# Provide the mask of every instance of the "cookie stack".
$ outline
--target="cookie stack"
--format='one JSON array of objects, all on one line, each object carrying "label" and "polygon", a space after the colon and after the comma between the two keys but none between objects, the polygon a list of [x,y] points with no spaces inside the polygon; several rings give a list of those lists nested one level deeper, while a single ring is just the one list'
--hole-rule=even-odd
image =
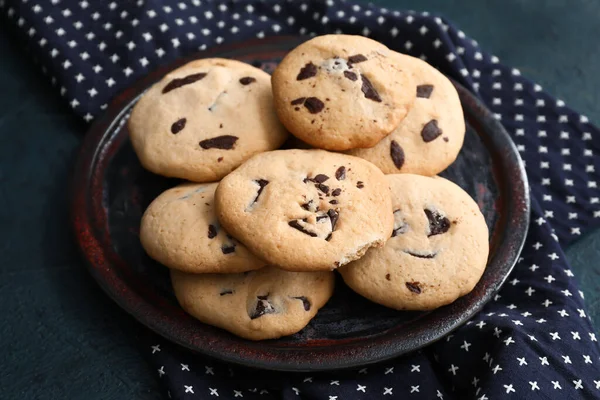
[{"label": "cookie stack", "polygon": [[[424,61],[394,52],[378,42],[360,36],[328,35],[310,39],[289,53],[271,76],[258,69],[235,60],[199,59],[172,72],[146,92],[134,108],[129,123],[132,144],[143,167],[157,174],[191,181],[168,190],[153,201],[141,220],[140,241],[149,255],[170,269],[175,295],[185,311],[200,320],[251,340],[275,338],[299,332],[334,293],[334,270],[339,271],[348,287],[370,300],[398,310],[428,310],[450,303],[473,289],[485,269],[488,253],[488,229],[478,206],[468,194],[452,182],[436,176],[455,160],[462,146],[465,128],[460,101],[452,83]],[[293,136],[281,150],[289,131]]]}]

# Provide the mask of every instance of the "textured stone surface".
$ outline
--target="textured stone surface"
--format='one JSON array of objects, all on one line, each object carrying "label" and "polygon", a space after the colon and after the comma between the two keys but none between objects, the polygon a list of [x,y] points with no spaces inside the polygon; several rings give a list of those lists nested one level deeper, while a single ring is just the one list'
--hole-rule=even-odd
[{"label": "textured stone surface", "polygon": [[[67,179],[77,147],[86,128],[74,118],[47,81],[18,46],[12,45],[0,26],[0,302],[2,306],[0,317],[0,384],[3,398],[67,399],[158,399],[156,372],[148,368],[136,346],[136,334],[141,327],[104,296],[86,272],[74,246],[67,222]],[[523,75],[535,80],[596,123],[600,123],[600,110],[595,106],[600,100],[600,76],[595,72],[600,61],[600,50],[594,43],[600,32],[597,22],[600,4],[588,0],[540,2],[521,0],[470,2],[468,12],[464,1],[454,0],[375,0],[376,4],[387,7],[425,9],[444,15],[506,63],[521,69]],[[592,318],[599,316],[600,233],[586,236],[568,252],[586,297]]]}]

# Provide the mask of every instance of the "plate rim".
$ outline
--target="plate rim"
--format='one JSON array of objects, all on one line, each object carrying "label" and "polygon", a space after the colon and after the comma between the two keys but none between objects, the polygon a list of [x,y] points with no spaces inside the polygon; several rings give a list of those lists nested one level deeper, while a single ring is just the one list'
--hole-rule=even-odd
[{"label": "plate rim", "polygon": [[[229,344],[229,351],[216,350],[210,346],[198,347],[189,337],[185,340],[166,329],[159,322],[161,315],[147,314],[138,306],[134,308],[120,291],[129,289],[129,294],[144,299],[124,281],[112,280],[105,275],[116,261],[104,254],[100,231],[95,224],[95,216],[90,215],[93,199],[88,197],[100,151],[105,148],[105,141],[111,138],[115,127],[127,112],[128,106],[152,84],[169,71],[194,59],[216,56],[225,53],[250,49],[257,51],[262,48],[268,52],[282,51],[277,46],[291,48],[308,38],[297,36],[278,36],[263,39],[254,39],[218,46],[177,59],[152,71],[115,96],[103,114],[88,129],[78,153],[70,184],[70,222],[75,234],[75,238],[88,270],[105,293],[120,307],[148,328],[164,338],[196,353],[240,365],[280,371],[309,372],[346,369],[385,361],[422,348],[437,341],[461,326],[482,309],[500,289],[517,262],[526,240],[530,221],[530,192],[524,165],[516,146],[506,130],[476,96],[453,79],[466,114],[468,109],[478,123],[494,133],[480,138],[499,146],[495,154],[512,167],[503,174],[519,177],[512,186],[504,178],[502,191],[510,194],[506,210],[512,215],[499,215],[505,225],[515,221],[519,228],[500,243],[498,251],[503,248],[513,248],[514,258],[503,264],[502,273],[474,304],[457,316],[453,316],[436,332],[432,332],[436,327],[427,329],[428,334],[407,339],[412,345],[398,345],[399,332],[392,329],[372,337],[386,336],[387,341],[363,344],[362,350],[357,353],[351,350],[357,346],[356,342],[336,344],[331,349],[324,345],[308,349],[288,347],[278,349],[272,346],[248,353],[235,347],[243,338],[222,339]],[[247,346],[263,343],[269,341],[255,342],[248,341]],[[468,294],[449,306],[437,310],[451,308]],[[368,359],[364,359],[365,352],[371,355]],[[504,150],[501,158],[498,154],[500,149]],[[495,261],[489,258],[488,265]]]}]

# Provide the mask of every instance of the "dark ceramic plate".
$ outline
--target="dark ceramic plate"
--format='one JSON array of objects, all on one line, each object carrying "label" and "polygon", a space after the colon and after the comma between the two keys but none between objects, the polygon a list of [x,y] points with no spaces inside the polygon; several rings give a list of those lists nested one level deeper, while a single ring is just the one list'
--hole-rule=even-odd
[{"label": "dark ceramic plate", "polygon": [[[464,147],[457,160],[443,175],[460,185],[476,199],[490,227],[490,254],[488,266],[481,280],[473,291],[452,304],[430,312],[398,312],[372,303],[353,293],[338,279],[335,295],[306,328],[297,334],[277,340],[253,342],[236,337],[222,330],[203,324],[184,313],[176,302],[171,289],[167,269],[148,258],[141,247],[138,235],[141,216],[146,207],[157,195],[178,182],[154,175],[142,169],[129,143],[126,122],[131,108],[144,90],[157,81],[168,71],[190,60],[185,59],[153,72],[114,100],[103,117],[94,124],[86,136],[74,175],[72,218],[78,242],[87,260],[90,272],[107,294],[124,309],[149,328],[170,340],[192,350],[227,361],[266,369],[305,371],[339,369],[382,361],[420,348],[437,340],[467,321],[497,292],[516,262],[525,239],[529,217],[528,187],[522,163],[513,143],[503,128],[471,93],[457,85],[468,125]],[[237,59],[257,65],[270,72],[285,53],[298,44],[303,39],[281,37],[220,47],[193,57],[217,56]]]}]

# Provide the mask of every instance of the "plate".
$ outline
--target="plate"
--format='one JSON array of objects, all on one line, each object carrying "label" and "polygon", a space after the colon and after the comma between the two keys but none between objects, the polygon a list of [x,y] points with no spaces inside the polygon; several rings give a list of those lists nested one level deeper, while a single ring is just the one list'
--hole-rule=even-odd
[{"label": "plate", "polygon": [[179,307],[172,292],[167,269],[149,258],[139,243],[139,225],[143,211],[158,194],[180,182],[152,174],[141,167],[129,142],[126,122],[132,107],[143,92],[171,70],[195,58],[210,57],[232,58],[253,64],[271,72],[282,57],[304,39],[296,37],[278,37],[219,47],[176,62],[153,72],[114,99],[103,116],[93,124],[86,136],[77,161],[72,184],[72,220],[77,240],[92,275],[106,293],[121,307],[146,326],[167,339],[193,351],[229,362],[272,370],[309,371],[341,369],[379,362],[419,349],[441,338],[467,321],[490,300],[499,289],[515,264],[524,243],[529,222],[529,190],[522,162],[516,148],[506,132],[474,95],[456,83],[464,110],[467,128],[464,146],[456,162],[442,174],[464,188],[478,203],[490,228],[490,255],[486,271],[473,291],[449,305],[429,312],[400,312],[374,304],[354,293],[338,278],[335,294],[305,329],[295,335],[275,340],[252,342],[199,322],[188,315]]}]

